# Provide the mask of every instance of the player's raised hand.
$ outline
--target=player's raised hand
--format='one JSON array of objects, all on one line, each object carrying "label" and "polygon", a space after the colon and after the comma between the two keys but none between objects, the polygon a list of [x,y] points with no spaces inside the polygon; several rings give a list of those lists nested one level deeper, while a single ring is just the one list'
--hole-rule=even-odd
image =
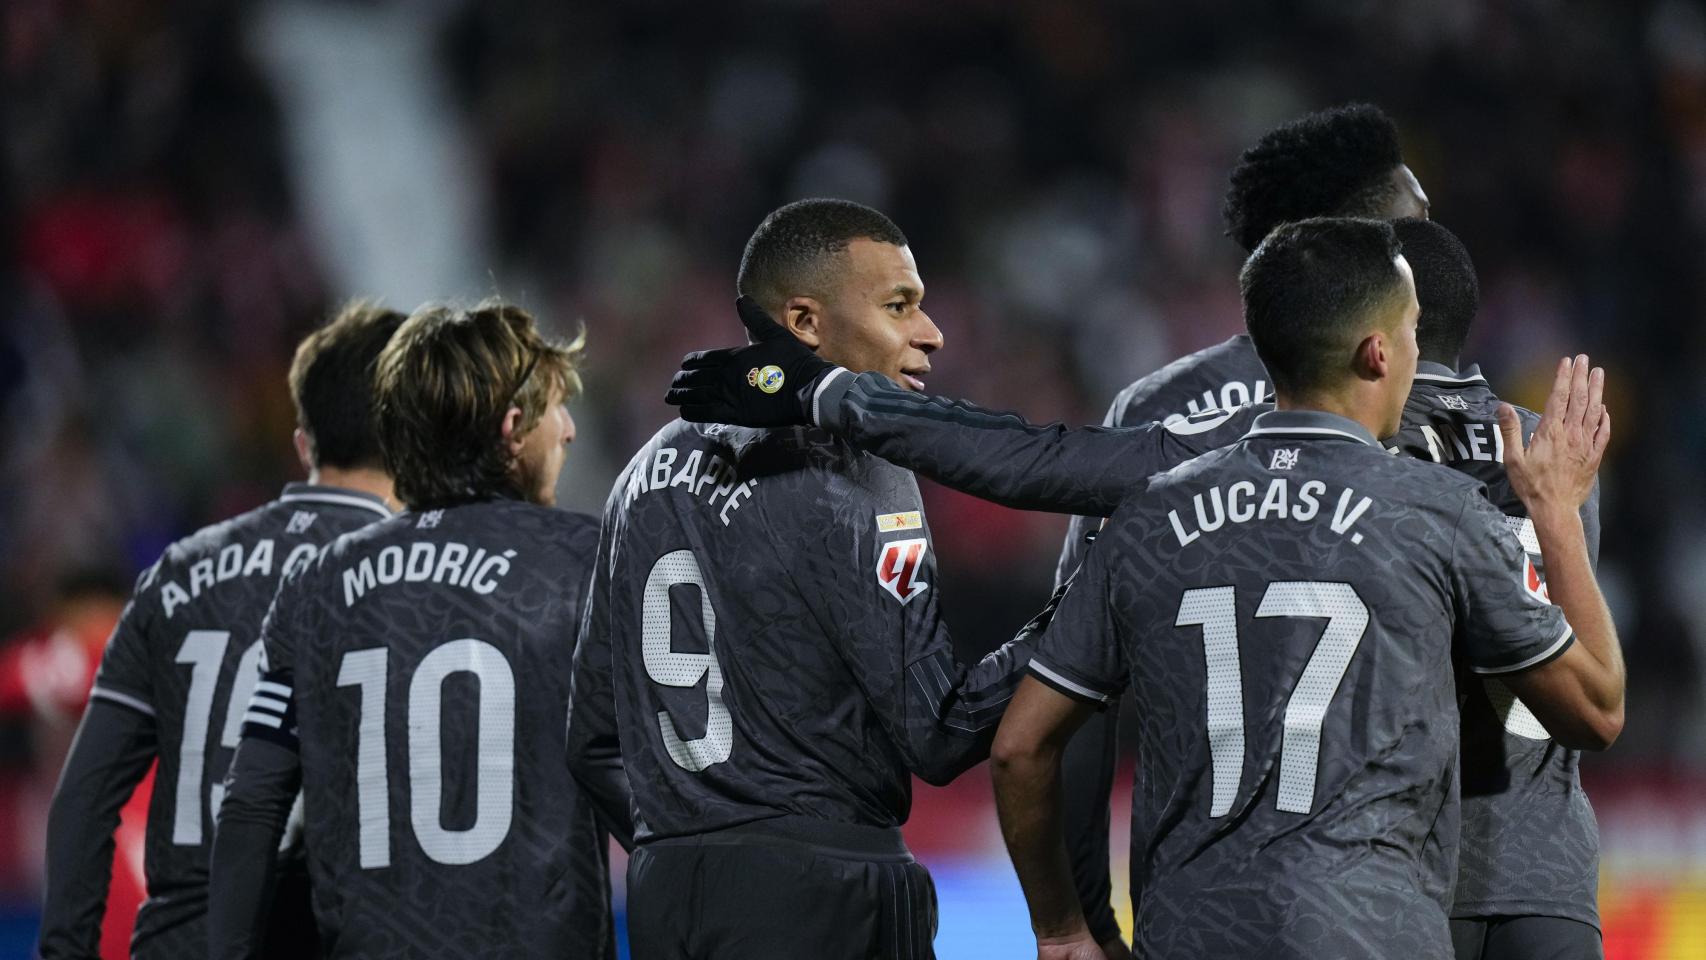
[{"label": "player's raised hand", "polygon": [[818,378],[835,366],[822,359],[769,316],[756,302],[742,295],[736,302],[741,321],[753,341],[744,347],[700,351],[685,356],[666,396],[666,403],[681,407],[681,416],[688,421],[729,423],[757,427],[809,425],[811,400]]},{"label": "player's raised hand", "polygon": [[1498,416],[1504,443],[1507,472],[1514,489],[1532,513],[1551,507],[1577,510],[1589,496],[1611,432],[1610,416],[1603,403],[1604,369],[1591,367],[1586,354],[1560,361],[1550,396],[1526,450],[1522,444],[1520,419],[1509,404],[1501,405]]}]

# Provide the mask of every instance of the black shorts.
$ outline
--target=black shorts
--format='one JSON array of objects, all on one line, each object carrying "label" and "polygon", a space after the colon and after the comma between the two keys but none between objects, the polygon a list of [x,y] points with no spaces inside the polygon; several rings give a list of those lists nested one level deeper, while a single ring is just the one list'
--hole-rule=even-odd
[{"label": "black shorts", "polygon": [[1450,926],[1456,960],[1601,960],[1603,953],[1601,932],[1591,924],[1565,918],[1541,916],[1513,916],[1450,920]]},{"label": "black shorts", "polygon": [[635,848],[628,867],[628,930],[633,960],[792,960],[796,958],[933,960],[932,944],[938,919],[934,886],[926,870],[912,858],[896,830],[827,823],[786,816],[700,835],[647,842]]}]

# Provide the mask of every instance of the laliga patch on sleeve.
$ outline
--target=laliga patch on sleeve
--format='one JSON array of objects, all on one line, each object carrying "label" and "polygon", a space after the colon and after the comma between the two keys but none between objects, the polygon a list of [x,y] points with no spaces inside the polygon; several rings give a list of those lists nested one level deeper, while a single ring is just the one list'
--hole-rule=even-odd
[{"label": "laliga patch on sleeve", "polygon": [[1545,583],[1531,559],[1525,555],[1524,560],[1524,587],[1531,595],[1544,602],[1550,603],[1549,592]]},{"label": "laliga patch on sleeve", "polygon": [[879,531],[884,533],[908,530],[922,529],[923,525],[922,515],[920,511],[905,512],[877,515],[876,519]]},{"label": "laliga patch on sleeve", "polygon": [[893,541],[885,544],[877,557],[876,574],[879,585],[904,605],[928,589],[929,584],[918,580],[929,545],[927,539],[917,538]]}]

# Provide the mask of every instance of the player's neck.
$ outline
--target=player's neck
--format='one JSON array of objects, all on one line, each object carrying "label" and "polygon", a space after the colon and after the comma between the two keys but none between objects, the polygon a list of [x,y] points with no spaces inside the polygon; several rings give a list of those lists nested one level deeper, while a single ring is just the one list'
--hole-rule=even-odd
[{"label": "player's neck", "polygon": [[307,479],[309,483],[366,493],[380,497],[392,511],[399,509],[400,505],[395,499],[393,481],[389,474],[380,469],[364,467],[349,468],[329,467],[317,467],[310,470]]},{"label": "player's neck", "polygon": [[1455,371],[1461,370],[1461,360],[1460,355],[1445,356],[1441,355],[1432,355],[1424,352],[1419,357],[1420,361],[1436,363]]},{"label": "player's neck", "polygon": [[1366,391],[1348,391],[1343,393],[1319,393],[1302,396],[1289,395],[1282,392],[1276,392],[1275,407],[1279,410],[1328,413],[1356,422],[1368,430],[1375,437],[1382,437],[1387,428],[1375,412],[1379,409],[1378,398],[1366,395]]}]

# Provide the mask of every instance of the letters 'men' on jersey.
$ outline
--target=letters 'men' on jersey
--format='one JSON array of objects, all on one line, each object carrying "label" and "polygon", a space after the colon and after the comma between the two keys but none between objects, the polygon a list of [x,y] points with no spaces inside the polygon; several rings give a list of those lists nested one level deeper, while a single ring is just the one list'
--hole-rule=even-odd
[{"label": "letters 'men' on jersey", "polygon": [[1031,664],[1033,675],[1073,697],[1106,700],[1130,684],[1139,707],[1141,779],[1132,811],[1138,942],[1154,956],[1450,956],[1446,918],[1456,854],[1458,721],[1451,659],[1454,634],[1463,636],[1468,663],[1479,674],[1498,675],[1530,668],[1560,654],[1573,639],[1560,611],[1526,590],[1524,553],[1474,481],[1448,469],[1388,455],[1355,423],[1320,413],[1266,413],[1243,440],[1158,476],[1112,516]]}]

